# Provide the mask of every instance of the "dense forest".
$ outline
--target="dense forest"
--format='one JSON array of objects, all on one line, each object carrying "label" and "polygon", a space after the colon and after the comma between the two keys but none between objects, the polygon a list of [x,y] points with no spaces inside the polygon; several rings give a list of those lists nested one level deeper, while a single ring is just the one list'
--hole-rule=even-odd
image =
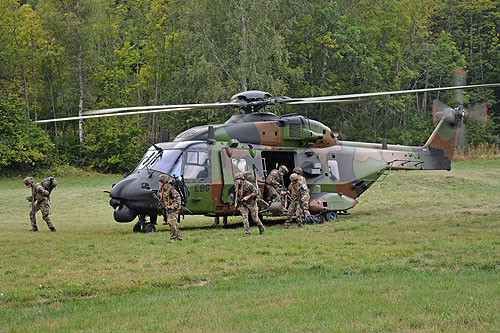
[{"label": "dense forest", "polygon": [[[133,166],[151,143],[159,140],[161,131],[168,130],[171,139],[185,129],[202,124],[223,122],[231,115],[229,111],[214,110],[124,117],[114,117],[37,125],[32,120],[80,115],[85,110],[113,107],[226,101],[233,95],[244,90],[264,90],[278,96],[302,97],[424,88],[454,85],[452,70],[461,69],[467,70],[467,84],[500,82],[500,1],[496,0],[329,0],[181,0],[1,0],[0,6],[0,171],[41,169],[59,165],[74,165],[106,172],[124,172]],[[270,111],[280,114],[295,112],[319,120],[340,133],[340,139],[379,142],[386,137],[390,143],[422,145],[433,128],[432,101],[437,98],[451,106],[456,106],[454,92],[390,96],[371,99],[364,103],[275,108]],[[488,125],[481,126],[468,121],[469,142],[500,144],[500,89],[477,89],[464,92],[465,108],[486,100],[488,107]]]}]

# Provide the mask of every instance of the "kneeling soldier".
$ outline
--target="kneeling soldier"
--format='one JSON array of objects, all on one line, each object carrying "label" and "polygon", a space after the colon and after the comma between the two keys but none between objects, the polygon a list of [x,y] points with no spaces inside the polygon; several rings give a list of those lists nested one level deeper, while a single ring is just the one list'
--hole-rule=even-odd
[{"label": "kneeling soldier", "polygon": [[287,219],[284,225],[284,228],[288,229],[292,220],[293,216],[297,215],[297,223],[298,227],[302,227],[303,217],[310,215],[308,209],[308,205],[306,206],[309,200],[309,190],[306,185],[305,185],[298,181],[300,176],[293,172],[290,177],[291,183],[288,188],[290,194],[291,200],[288,207]]},{"label": "kneeling soldier", "polygon": [[[30,213],[30,217],[32,229],[29,231],[38,231],[36,223],[36,212],[40,209],[42,213],[42,217],[51,231],[53,232],[57,231],[51,222],[49,215],[50,213],[49,201],[50,197],[50,193],[39,183],[33,182],[33,177],[27,177],[22,181],[27,187],[32,189],[32,205],[33,203],[32,209]],[[34,202],[36,199],[36,205]]]},{"label": "kneeling soldier", "polygon": [[165,203],[166,216],[168,221],[164,221],[170,226],[170,236],[171,234],[170,242],[183,241],[183,239],[180,234],[177,224],[178,215],[181,207],[181,197],[178,191],[170,183],[170,176],[166,174],[159,175],[159,184],[158,197],[161,201]]},{"label": "kneeling soldier", "polygon": [[244,236],[250,236],[250,231],[248,217],[250,212],[253,221],[258,225],[260,234],[264,233],[265,229],[263,225],[258,216],[258,208],[256,202],[257,190],[253,184],[245,179],[242,173],[237,173],[235,176],[236,187],[235,189],[236,195],[235,208],[239,207],[241,214],[243,217],[244,232]]},{"label": "kneeling soldier", "polygon": [[265,187],[266,193],[266,201],[281,201],[281,194],[283,191],[284,185],[282,179],[284,175],[288,173],[288,169],[285,165],[281,165],[278,169],[273,169],[268,175],[266,179],[266,183]]}]

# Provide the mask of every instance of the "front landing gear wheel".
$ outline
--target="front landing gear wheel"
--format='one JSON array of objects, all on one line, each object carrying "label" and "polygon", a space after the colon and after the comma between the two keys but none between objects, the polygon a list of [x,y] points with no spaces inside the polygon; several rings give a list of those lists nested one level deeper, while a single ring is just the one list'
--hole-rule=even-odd
[{"label": "front landing gear wheel", "polygon": [[143,231],[145,233],[151,233],[156,231],[155,225],[151,223],[146,223],[148,224],[144,224]]},{"label": "front landing gear wheel", "polygon": [[142,224],[141,222],[137,222],[134,226],[133,228],[133,232],[135,233],[143,231],[142,230]]},{"label": "front landing gear wheel", "polygon": [[338,219],[338,215],[337,212],[327,212],[325,218],[326,221],[329,222],[334,222]]}]

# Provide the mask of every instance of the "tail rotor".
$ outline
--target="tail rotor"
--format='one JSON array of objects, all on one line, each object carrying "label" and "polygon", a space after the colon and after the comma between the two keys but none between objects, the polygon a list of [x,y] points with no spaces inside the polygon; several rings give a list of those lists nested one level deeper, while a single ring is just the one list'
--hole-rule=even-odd
[{"label": "tail rotor", "polygon": [[[466,115],[468,119],[480,124],[486,125],[487,119],[487,112],[486,103],[479,103],[467,109],[467,112],[464,108],[464,98],[463,89],[457,89],[455,93],[455,99],[458,107],[452,108],[437,99],[433,100],[433,115],[434,125],[436,126],[437,122],[443,118],[446,117],[449,123],[453,124],[455,126],[457,133],[456,144],[455,148],[458,155],[467,155],[469,142],[467,136],[467,130],[464,122]],[[458,69],[453,71],[456,86],[464,86],[466,83],[466,73],[463,69]],[[453,122],[452,118],[456,120]]]}]

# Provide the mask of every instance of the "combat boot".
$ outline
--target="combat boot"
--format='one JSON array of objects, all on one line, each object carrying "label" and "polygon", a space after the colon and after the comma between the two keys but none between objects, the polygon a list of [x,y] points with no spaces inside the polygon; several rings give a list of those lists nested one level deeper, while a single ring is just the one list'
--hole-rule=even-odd
[{"label": "combat boot", "polygon": [[260,227],[262,228],[259,228],[259,234],[261,235],[265,232],[265,228],[264,227]]},{"label": "combat boot", "polygon": [[288,229],[290,225],[290,223],[289,222],[285,222],[284,225],[284,229]]},{"label": "combat boot", "polygon": [[248,237],[252,235],[249,233],[244,233],[243,237]]},{"label": "combat boot", "polygon": [[49,228],[51,232],[56,232],[56,228],[55,227],[51,227]]},{"label": "combat boot", "polygon": [[37,232],[38,230],[37,226],[33,226],[32,229],[31,229],[28,231]]}]

